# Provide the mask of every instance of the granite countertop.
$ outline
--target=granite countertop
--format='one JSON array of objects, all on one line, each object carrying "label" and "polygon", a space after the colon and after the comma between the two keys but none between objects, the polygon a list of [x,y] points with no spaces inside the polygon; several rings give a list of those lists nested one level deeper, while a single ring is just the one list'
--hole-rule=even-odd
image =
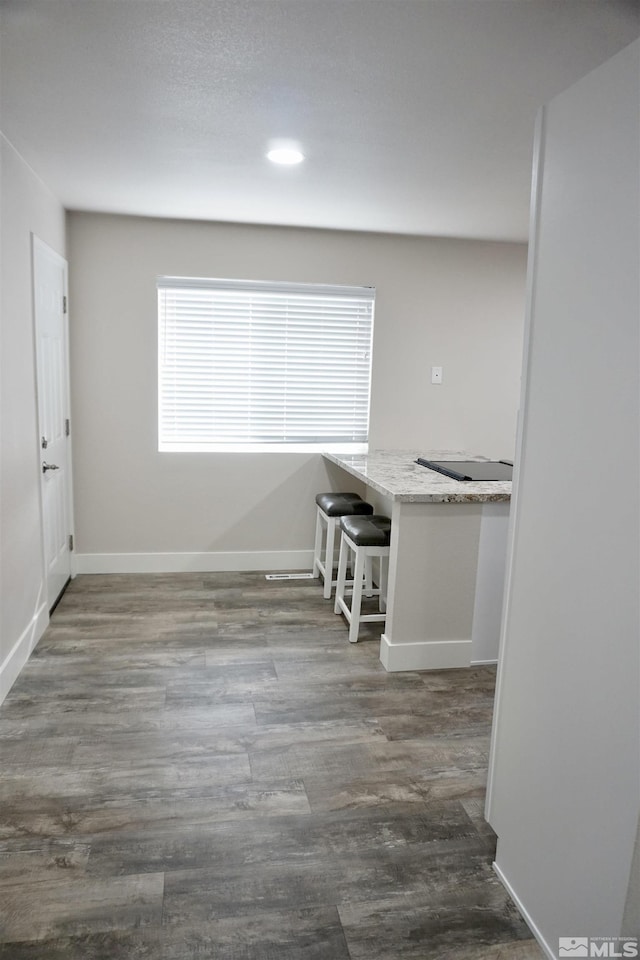
[{"label": "granite countertop", "polygon": [[487,461],[487,457],[475,456],[463,452],[441,451],[412,451],[376,450],[366,454],[341,454],[323,453],[324,457],[380,493],[396,501],[409,502],[436,502],[469,503],[510,501],[512,481],[456,481],[414,462],[419,457],[434,460],[464,460]]}]

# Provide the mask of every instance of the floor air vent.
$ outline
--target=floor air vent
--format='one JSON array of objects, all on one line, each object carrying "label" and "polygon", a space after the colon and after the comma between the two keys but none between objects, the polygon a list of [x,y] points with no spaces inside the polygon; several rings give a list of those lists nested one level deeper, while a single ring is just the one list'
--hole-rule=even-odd
[{"label": "floor air vent", "polygon": [[273,574],[264,575],[266,580],[301,580],[312,579],[314,578],[312,573],[277,573]]}]

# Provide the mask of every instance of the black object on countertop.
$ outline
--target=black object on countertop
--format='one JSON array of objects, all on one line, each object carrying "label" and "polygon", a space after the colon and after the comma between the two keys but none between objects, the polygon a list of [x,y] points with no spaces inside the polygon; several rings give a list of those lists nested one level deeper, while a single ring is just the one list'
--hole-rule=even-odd
[{"label": "black object on countertop", "polygon": [[507,460],[491,461],[431,461],[424,458],[418,458],[415,462],[450,478],[460,481],[512,481],[513,463]]}]

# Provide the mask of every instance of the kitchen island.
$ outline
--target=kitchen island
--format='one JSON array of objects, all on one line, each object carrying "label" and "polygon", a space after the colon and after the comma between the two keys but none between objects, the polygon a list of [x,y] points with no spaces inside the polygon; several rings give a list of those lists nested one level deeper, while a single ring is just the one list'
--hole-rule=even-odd
[{"label": "kitchen island", "polygon": [[511,481],[456,481],[414,462],[418,457],[443,461],[467,460],[481,462],[487,459],[449,451],[380,451],[367,454],[349,455],[323,453],[325,460],[340,468],[335,488],[349,489],[345,473],[367,485],[366,497],[377,512],[392,517],[386,624],[380,647],[380,660],[388,671],[461,667],[497,661],[504,580]]}]

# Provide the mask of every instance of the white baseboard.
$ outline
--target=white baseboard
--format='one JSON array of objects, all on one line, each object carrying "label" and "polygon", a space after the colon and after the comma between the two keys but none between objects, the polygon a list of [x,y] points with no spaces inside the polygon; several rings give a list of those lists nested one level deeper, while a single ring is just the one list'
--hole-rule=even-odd
[{"label": "white baseboard", "polygon": [[525,906],[507,878],[495,861],[492,867],[512,899],[540,947],[550,960],[557,960],[557,950],[551,948],[528,912]]},{"label": "white baseboard", "polygon": [[428,641],[404,643],[391,643],[384,633],[381,638],[380,653],[380,660],[387,671],[428,670],[469,667],[472,645],[471,640],[448,641]]},{"label": "white baseboard", "polygon": [[497,659],[487,659],[483,660],[471,660],[470,666],[497,665],[498,661]]},{"label": "white baseboard", "polygon": [[313,559],[313,550],[257,551],[183,553],[179,552],[74,554],[75,572],[79,574],[169,573],[190,572],[215,572],[311,570]]},{"label": "white baseboard", "polygon": [[0,665],[0,704],[4,701],[19,674],[49,624],[49,616],[46,604],[42,604],[33,616],[31,620],[6,657]]}]

